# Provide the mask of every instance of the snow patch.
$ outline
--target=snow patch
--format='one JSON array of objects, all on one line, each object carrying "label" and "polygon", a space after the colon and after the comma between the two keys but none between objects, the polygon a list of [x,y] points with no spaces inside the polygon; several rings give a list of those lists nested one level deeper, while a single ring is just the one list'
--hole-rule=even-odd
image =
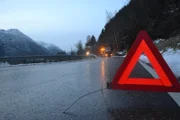
[{"label": "snow patch", "polygon": [[155,42],[154,43],[158,44],[160,42],[164,41],[164,39],[157,39],[153,41]]},{"label": "snow patch", "polygon": [[178,45],[176,46],[180,46],[180,42],[176,44]]},{"label": "snow patch", "polygon": [[150,63],[150,62],[146,55],[141,55],[139,59],[146,63]]},{"label": "snow patch", "polygon": [[[169,48],[167,51],[162,54],[163,56],[163,57],[173,72],[177,77],[180,77],[180,50],[178,50],[174,51],[173,49]],[[140,60],[146,63],[150,63],[148,59],[145,55],[141,55],[140,58]]]}]

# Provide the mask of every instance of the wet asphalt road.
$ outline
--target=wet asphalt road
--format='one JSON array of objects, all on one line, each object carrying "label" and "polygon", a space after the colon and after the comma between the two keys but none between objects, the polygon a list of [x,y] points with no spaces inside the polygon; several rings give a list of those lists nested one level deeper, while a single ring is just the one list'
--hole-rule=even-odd
[{"label": "wet asphalt road", "polygon": [[[72,62],[48,63],[29,66],[23,66],[0,68],[0,120],[120,120],[131,120],[135,119],[140,120],[164,120],[180,120],[180,110],[178,106],[170,96],[166,93],[131,91],[117,90],[117,91],[105,89],[101,91],[91,94],[81,99],[69,109],[68,108],[66,115],[62,112],[77,99],[84,94],[101,89],[102,87],[106,87],[106,82],[111,81],[117,69],[123,60],[123,58],[104,58],[102,59],[87,60]],[[131,77],[153,77],[138,63],[131,75]]]}]

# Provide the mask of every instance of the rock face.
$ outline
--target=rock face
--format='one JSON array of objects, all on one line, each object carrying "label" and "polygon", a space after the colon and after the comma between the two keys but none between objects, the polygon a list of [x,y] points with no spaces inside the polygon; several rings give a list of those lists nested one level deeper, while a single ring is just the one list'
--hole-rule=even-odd
[{"label": "rock face", "polygon": [[1,28],[0,33],[0,57],[13,56],[19,56],[36,55],[48,55],[50,54],[48,50],[34,41],[29,37],[24,34],[17,29],[2,30]]}]

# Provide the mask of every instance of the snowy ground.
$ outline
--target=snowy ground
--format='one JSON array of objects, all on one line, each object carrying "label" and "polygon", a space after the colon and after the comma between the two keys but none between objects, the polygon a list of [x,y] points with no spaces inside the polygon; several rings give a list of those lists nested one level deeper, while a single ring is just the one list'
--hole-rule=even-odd
[{"label": "snowy ground", "polygon": [[[172,49],[168,49],[166,52],[162,53],[163,57],[173,72],[177,77],[180,77],[180,50],[173,51],[175,50]],[[141,60],[146,63],[150,63],[148,59],[145,55],[141,55],[140,57],[140,61]]]}]

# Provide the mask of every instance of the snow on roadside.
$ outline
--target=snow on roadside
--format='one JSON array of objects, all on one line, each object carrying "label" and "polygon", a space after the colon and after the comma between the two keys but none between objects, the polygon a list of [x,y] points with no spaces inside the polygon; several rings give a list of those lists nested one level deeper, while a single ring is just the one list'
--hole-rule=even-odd
[{"label": "snow on roadside", "polygon": [[5,62],[0,62],[0,68],[11,67],[23,66],[27,66],[37,64],[43,64],[41,63],[36,63],[22,64],[12,65],[6,62],[4,63]]},{"label": "snow on roadside", "polygon": [[150,63],[150,62],[146,56],[145,55],[141,55],[139,59],[144,62],[146,63]]},{"label": "snow on roadside", "polygon": [[4,63],[5,62],[0,62],[0,68],[3,67],[7,67],[11,65],[6,62]]},{"label": "snow on roadside", "polygon": [[[32,63],[24,64],[20,64],[12,65],[6,62],[5,63],[1,62],[0,63],[0,68],[12,67],[25,66],[38,65],[51,64],[57,63],[59,62],[55,62],[43,63]],[[60,61],[63,62],[68,62],[66,61]]]},{"label": "snow on roadside", "polygon": [[164,41],[164,39],[158,39],[154,41],[157,45],[158,43]]},{"label": "snow on roadside", "polygon": [[[18,64],[12,65],[7,62],[3,63],[5,62],[0,62],[0,68],[12,67],[25,66],[39,65],[46,65],[55,64],[64,63],[62,64],[67,63],[73,62],[86,60],[87,59],[83,59],[81,60],[75,60],[63,61],[53,62],[49,62],[43,63],[45,62],[36,63],[32,63],[22,64]],[[95,57],[99,58],[96,56],[95,56]]]},{"label": "snow on roadside", "polygon": [[[163,57],[173,72],[176,76],[176,77],[180,77],[180,50],[178,50],[174,51],[173,49],[169,49],[161,55],[163,55]],[[150,63],[146,56],[145,55],[141,55],[140,58],[140,60],[146,63]]]}]

